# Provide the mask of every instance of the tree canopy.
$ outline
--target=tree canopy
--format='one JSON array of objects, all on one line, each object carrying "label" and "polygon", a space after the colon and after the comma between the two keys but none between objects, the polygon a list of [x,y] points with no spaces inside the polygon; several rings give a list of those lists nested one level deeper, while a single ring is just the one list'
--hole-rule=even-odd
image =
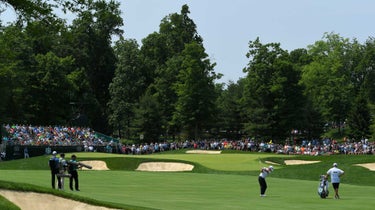
[{"label": "tree canopy", "polygon": [[[297,138],[310,139],[321,138],[328,126],[335,128],[340,132],[349,131],[349,137],[354,139],[373,138],[375,131],[375,41],[370,36],[363,45],[355,39],[351,40],[334,33],[325,33],[322,39],[306,47],[289,51],[282,48],[280,43],[262,43],[260,38],[249,41],[247,57],[248,63],[243,70],[247,76],[229,84],[216,83],[222,75],[215,72],[215,65],[207,55],[203,40],[193,19],[189,17],[190,11],[188,5],[182,5],[180,12],[168,14],[160,21],[159,30],[151,33],[142,39],[142,43],[124,37],[123,28],[124,21],[121,16],[120,2],[103,0],[36,0],[16,1],[0,0],[0,13],[11,8],[17,13],[17,19],[10,23],[0,22],[0,123],[45,124],[68,124],[78,126],[88,126],[107,134],[137,141],[150,142],[173,139],[234,138],[251,138],[259,140],[289,141]],[[59,16],[60,12],[72,13],[75,18],[70,23]]]}]

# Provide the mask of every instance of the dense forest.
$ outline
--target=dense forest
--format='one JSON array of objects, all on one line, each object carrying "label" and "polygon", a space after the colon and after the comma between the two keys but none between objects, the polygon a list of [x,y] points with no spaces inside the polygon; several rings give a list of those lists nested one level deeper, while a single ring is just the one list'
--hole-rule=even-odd
[{"label": "dense forest", "polygon": [[[322,39],[304,48],[288,51],[281,48],[279,43],[261,43],[261,37],[249,41],[247,54],[248,64],[243,69],[233,69],[233,71],[245,71],[246,77],[225,84],[216,82],[222,75],[215,72],[215,65],[206,54],[203,41],[194,22],[189,16],[189,5],[183,5],[180,12],[168,14],[161,20],[158,31],[150,34],[139,43],[135,40],[124,37],[121,29],[125,21],[121,18],[120,2],[109,0],[30,0],[20,1],[0,0],[0,14],[7,10],[14,10],[18,18],[12,22],[0,21],[0,124],[65,125],[90,127],[97,131],[125,139],[137,139],[144,142],[151,142],[169,139],[235,138],[248,137],[265,140],[283,141],[296,135],[308,139],[321,138],[327,128],[336,128],[340,132],[344,129],[353,139],[373,138],[375,131],[375,39],[370,37],[363,43],[345,38],[336,33],[325,33]],[[58,15],[65,12],[75,18],[69,22]]]}]

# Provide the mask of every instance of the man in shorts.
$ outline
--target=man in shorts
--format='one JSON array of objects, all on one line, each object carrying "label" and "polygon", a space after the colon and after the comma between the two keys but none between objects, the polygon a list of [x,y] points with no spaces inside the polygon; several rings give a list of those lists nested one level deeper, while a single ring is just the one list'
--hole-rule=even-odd
[{"label": "man in shorts", "polygon": [[335,199],[339,199],[340,197],[338,193],[340,181],[340,177],[344,174],[344,171],[338,168],[338,164],[337,163],[333,163],[333,167],[328,170],[327,173],[326,177],[330,176],[331,178],[331,182],[333,187],[335,191]]}]

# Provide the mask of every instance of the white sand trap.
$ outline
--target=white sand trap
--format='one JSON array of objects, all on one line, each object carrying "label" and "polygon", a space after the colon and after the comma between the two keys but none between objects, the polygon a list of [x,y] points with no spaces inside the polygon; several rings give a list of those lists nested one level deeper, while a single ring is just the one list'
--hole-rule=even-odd
[{"label": "white sand trap", "polygon": [[372,171],[375,171],[375,163],[367,163],[363,164],[356,164],[357,166],[361,166],[367,168]]},{"label": "white sand trap", "polygon": [[39,193],[31,192],[22,192],[7,190],[0,189],[0,194],[7,199],[16,205],[22,210],[30,210],[53,209],[59,209],[82,210],[107,210],[111,208],[104,208],[106,207],[95,206],[80,202],[60,197],[48,194]]},{"label": "white sand trap", "polygon": [[81,168],[84,170],[109,170],[109,169],[104,161],[101,161],[93,160],[91,161],[80,161],[81,163],[92,166],[92,169],[88,169],[84,167]]},{"label": "white sand trap", "polygon": [[307,164],[311,164],[321,162],[319,161],[313,161],[297,160],[286,160],[284,161],[286,165],[296,165]]},{"label": "white sand trap", "polygon": [[182,163],[166,162],[148,162],[140,164],[136,170],[141,171],[163,171],[167,172],[186,171],[192,171],[194,167],[193,165],[189,164]]},{"label": "white sand trap", "polygon": [[203,150],[189,150],[187,151],[186,152],[186,153],[193,154],[219,154],[222,152],[220,151]]}]

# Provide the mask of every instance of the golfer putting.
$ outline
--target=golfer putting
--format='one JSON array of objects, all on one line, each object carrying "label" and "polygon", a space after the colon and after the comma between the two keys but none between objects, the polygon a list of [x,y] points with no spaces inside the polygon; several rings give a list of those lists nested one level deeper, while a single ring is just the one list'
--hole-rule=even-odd
[{"label": "golfer putting", "polygon": [[265,193],[267,188],[266,177],[274,170],[273,166],[269,166],[267,169],[267,167],[263,167],[261,170],[261,173],[259,175],[258,180],[260,187],[260,195],[261,197],[265,197],[266,196]]}]

